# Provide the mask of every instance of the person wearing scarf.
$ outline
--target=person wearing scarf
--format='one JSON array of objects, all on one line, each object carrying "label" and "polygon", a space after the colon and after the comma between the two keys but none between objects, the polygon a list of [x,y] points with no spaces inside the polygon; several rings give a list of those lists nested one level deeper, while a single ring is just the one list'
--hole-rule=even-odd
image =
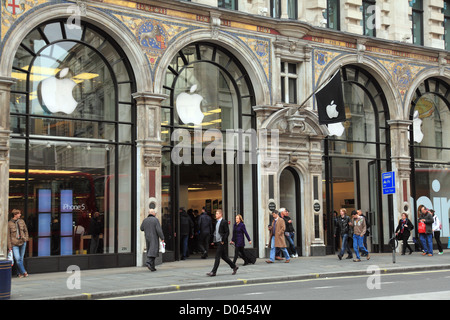
[{"label": "person wearing scarf", "polygon": [[13,209],[11,213],[12,217],[8,223],[8,236],[7,240],[8,244],[8,249],[13,251],[13,255],[18,269],[18,274],[19,278],[26,277],[28,276],[28,274],[24,267],[23,262],[24,257],[26,249],[26,245],[29,237],[25,221],[21,218],[21,211],[17,209]]},{"label": "person wearing scarf", "polygon": [[399,221],[398,225],[395,231],[396,235],[399,240],[403,240],[402,253],[404,256],[407,248],[410,250],[409,254],[412,254],[413,250],[412,249],[408,243],[408,240],[410,236],[410,232],[414,229],[414,227],[411,222],[408,218],[408,214],[406,213],[402,213],[402,217]]}]

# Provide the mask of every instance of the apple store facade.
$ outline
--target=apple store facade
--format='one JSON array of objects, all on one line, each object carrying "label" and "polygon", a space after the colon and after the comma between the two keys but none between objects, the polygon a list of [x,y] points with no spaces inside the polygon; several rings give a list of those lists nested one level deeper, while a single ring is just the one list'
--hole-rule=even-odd
[{"label": "apple store facade", "polygon": [[10,125],[11,137],[9,145],[9,209],[20,209],[27,224],[30,239],[27,243],[28,269],[38,271],[52,271],[74,263],[74,256],[80,268],[129,265],[135,262],[135,220],[136,202],[131,200],[136,197],[136,149],[135,142],[136,122],[135,103],[131,96],[135,89],[135,82],[129,62],[120,47],[105,33],[91,25],[83,23],[79,29],[72,29],[62,20],[54,20],[42,24],[31,30],[21,43],[15,55],[11,74],[17,81],[11,86],[10,107]]},{"label": "apple store facade", "polygon": [[[416,208],[421,204],[435,210],[442,223],[441,237],[444,244],[450,236],[450,141],[446,138],[450,133],[450,70],[434,49],[423,47],[416,53],[413,48],[371,38],[363,52],[354,43],[354,38],[303,23],[266,18],[183,1],[167,0],[154,7],[128,1],[133,7],[111,6],[98,2],[70,4],[50,2],[26,9],[20,16],[3,11],[11,26],[1,28],[0,66],[0,257],[6,255],[6,228],[12,209],[20,209],[29,231],[25,260],[29,273],[63,271],[72,264],[84,269],[143,265],[146,251],[144,235],[139,228],[149,209],[155,208],[163,229],[167,246],[157,263],[182,260],[180,210],[185,210],[194,220],[204,209],[213,216],[217,209],[222,209],[232,231],[235,216],[241,214],[253,243],[245,246],[262,258],[268,255],[270,208],[288,208],[295,231],[294,242],[299,256],[335,254],[340,245],[339,237],[334,237],[334,211],[361,209],[371,225],[368,243],[371,252],[390,252],[389,241],[404,211],[416,225]],[[306,99],[320,84],[339,70],[342,76],[346,118],[337,133],[319,122],[315,98]],[[383,191],[383,173],[394,172],[395,191],[387,194]],[[72,18],[70,8],[80,10],[79,20]],[[193,259],[197,247],[190,241]]]}]

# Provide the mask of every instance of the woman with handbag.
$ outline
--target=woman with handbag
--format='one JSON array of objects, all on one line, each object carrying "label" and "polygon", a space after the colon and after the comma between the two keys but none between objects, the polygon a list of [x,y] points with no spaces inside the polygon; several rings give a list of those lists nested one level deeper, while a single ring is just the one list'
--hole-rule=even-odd
[{"label": "woman with handbag", "polygon": [[18,278],[28,277],[28,274],[24,267],[23,261],[26,249],[27,242],[29,237],[27,227],[25,221],[21,217],[21,211],[18,209],[13,209],[11,212],[12,217],[8,222],[8,232],[7,239],[8,249],[12,250],[13,254],[18,270]]},{"label": "woman with handbag", "polygon": [[413,251],[408,242],[411,232],[414,228],[411,221],[408,218],[408,214],[406,213],[402,213],[402,217],[399,221],[398,225],[395,231],[398,240],[403,240],[402,253],[404,256],[407,248],[410,250],[409,254],[412,254]]},{"label": "woman with handbag", "polygon": [[421,254],[424,255],[433,256],[433,247],[432,236],[433,234],[432,229],[432,225],[434,220],[430,212],[424,205],[420,205],[418,209],[419,223],[418,232],[419,230],[420,239],[424,248],[424,252]]},{"label": "woman with handbag", "polygon": [[234,225],[233,231],[233,235],[230,244],[235,244],[235,253],[233,263],[236,264],[238,256],[241,256],[244,261],[244,266],[249,264],[251,262],[244,252],[245,243],[244,234],[250,244],[252,243],[245,226],[242,216],[238,214],[235,219],[236,221]]}]

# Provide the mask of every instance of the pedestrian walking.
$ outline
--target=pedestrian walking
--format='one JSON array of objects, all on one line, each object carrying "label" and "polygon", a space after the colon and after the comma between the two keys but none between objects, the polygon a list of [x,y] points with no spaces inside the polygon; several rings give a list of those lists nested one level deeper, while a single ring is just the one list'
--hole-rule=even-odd
[{"label": "pedestrian walking", "polygon": [[398,225],[395,231],[398,240],[402,240],[403,242],[402,251],[402,255],[405,255],[406,251],[406,249],[409,249],[409,254],[412,254],[413,251],[408,242],[411,232],[414,228],[413,224],[412,223],[408,218],[408,214],[406,213],[402,213],[402,216],[398,223]]},{"label": "pedestrian walking", "polygon": [[239,255],[244,261],[244,266],[249,264],[250,262],[244,251],[245,243],[244,234],[247,239],[250,245],[252,242],[245,226],[242,216],[239,213],[236,217],[235,223],[233,229],[233,235],[230,243],[235,246],[235,253],[233,261],[235,265]]},{"label": "pedestrian walking", "polygon": [[363,252],[368,260],[370,259],[370,255],[368,251],[364,245],[364,235],[366,232],[366,222],[364,217],[359,216],[357,211],[353,210],[352,213],[352,220],[351,224],[353,227],[353,248],[355,252],[356,258],[352,261],[356,262],[360,262],[360,256],[359,249]]},{"label": "pedestrian walking", "polygon": [[285,263],[290,263],[290,257],[288,252],[286,248],[285,235],[285,223],[283,219],[278,215],[278,211],[274,210],[272,213],[273,220],[271,226],[269,227],[270,233],[271,244],[270,255],[270,260],[265,261],[268,263],[273,263],[275,259],[276,248],[280,248],[284,255],[286,259]]},{"label": "pedestrian walking", "polygon": [[188,256],[189,255],[188,246],[188,240],[192,238],[193,238],[194,228],[194,224],[192,220],[184,209],[185,208],[180,208],[180,234],[181,256],[181,260],[185,260]]},{"label": "pedestrian walking", "polygon": [[[98,251],[99,246],[100,242],[100,237],[103,233],[103,224],[102,220],[98,211],[97,211],[93,213],[90,223],[89,228],[89,233],[91,237],[90,244],[90,249],[89,253],[92,254],[96,254]],[[59,230],[59,225],[58,228]]]},{"label": "pedestrian walking", "polygon": [[358,215],[364,218],[366,223],[366,233],[364,235],[364,247],[368,249],[367,240],[367,239],[370,234],[370,226],[371,226],[369,221],[366,216],[365,217],[361,209],[360,209],[358,210],[357,211]]},{"label": "pedestrian walking", "polygon": [[434,210],[430,210],[431,213],[433,217],[433,221],[432,228],[433,234],[437,244],[439,252],[439,256],[443,254],[443,248],[440,239],[440,232],[442,229],[442,225]]},{"label": "pedestrian walking", "polygon": [[198,219],[198,227],[199,231],[198,246],[201,256],[202,259],[206,259],[208,256],[208,250],[211,236],[213,232],[212,223],[211,217],[206,212],[205,208],[202,208],[202,212]]},{"label": "pedestrian walking", "polygon": [[292,223],[292,219],[289,216],[289,210],[287,209],[283,209],[285,210],[281,212],[282,214],[282,218],[284,219],[286,227],[285,235],[287,240],[289,244],[288,251],[290,255],[290,257],[298,257],[298,254],[295,245],[294,241],[295,237],[295,230]]},{"label": "pedestrian walking", "polygon": [[21,217],[21,210],[17,209],[13,209],[11,212],[11,218],[8,222],[8,226],[7,243],[9,251],[12,250],[13,254],[18,270],[18,278],[28,277],[28,274],[24,267],[23,262],[27,244],[29,237],[28,230],[25,221]]},{"label": "pedestrian walking", "polygon": [[189,255],[197,252],[198,246],[198,210],[189,209],[187,212],[188,216],[189,216],[193,223],[193,228],[194,232],[193,233],[193,237],[188,239],[188,241]]},{"label": "pedestrian walking", "polygon": [[353,255],[349,245],[349,237],[351,229],[350,228],[350,218],[351,217],[347,216],[347,212],[345,208],[341,208],[340,211],[340,215],[336,220],[335,235],[334,233],[335,238],[337,234],[340,234],[342,242],[341,249],[338,255],[339,260],[342,260],[343,254],[344,256],[344,254],[346,250],[348,254],[347,259],[352,259]]},{"label": "pedestrian walking", "polygon": [[216,224],[214,234],[214,243],[217,247],[214,266],[211,272],[206,274],[211,277],[216,275],[221,259],[223,259],[231,268],[233,270],[232,275],[235,275],[238,269],[238,267],[232,262],[228,256],[228,245],[229,229],[228,222],[223,217],[223,213],[221,209],[216,210]]},{"label": "pedestrian walking", "polygon": [[144,232],[145,236],[147,252],[147,258],[146,265],[151,272],[156,271],[155,264],[155,258],[159,256],[159,250],[160,238],[162,243],[164,241],[164,237],[161,226],[159,221],[156,217],[156,211],[153,209],[149,209],[149,213],[148,217],[144,219],[139,229]]},{"label": "pedestrian walking", "polygon": [[433,232],[432,226],[434,221],[433,217],[431,213],[424,205],[420,205],[418,209],[419,223],[422,223],[426,226],[424,231],[419,225],[419,233],[420,239],[424,249],[423,255],[433,256],[433,244],[432,240]]}]

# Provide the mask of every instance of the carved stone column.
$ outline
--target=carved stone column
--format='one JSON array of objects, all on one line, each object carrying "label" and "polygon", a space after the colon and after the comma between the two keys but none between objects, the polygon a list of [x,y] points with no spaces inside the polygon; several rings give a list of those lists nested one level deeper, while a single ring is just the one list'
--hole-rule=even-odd
[{"label": "carved stone column", "polygon": [[310,145],[309,156],[309,162],[308,164],[309,170],[310,194],[304,196],[309,203],[305,203],[305,217],[309,216],[311,228],[310,230],[311,248],[310,256],[322,256],[326,255],[325,236],[323,222],[323,204],[322,175],[322,160],[323,152],[321,149],[321,144],[322,136],[310,136],[309,145]]},{"label": "carved stone column", "polygon": [[9,163],[10,115],[10,88],[15,82],[14,78],[0,77],[0,182],[1,180],[0,187],[0,259],[5,259],[7,255],[7,227],[8,219],[9,185]]},{"label": "carved stone column", "polygon": [[144,256],[145,246],[145,236],[140,230],[140,226],[142,222],[148,215],[149,208],[154,208],[157,212],[156,217],[161,221],[161,156],[161,124],[160,109],[162,101],[166,99],[168,95],[161,95],[150,93],[136,93],[132,95],[136,101],[137,115],[137,162],[138,192],[137,196],[138,200],[137,209],[138,214],[137,219],[137,232],[138,236],[137,247],[137,265],[142,266],[145,262]]},{"label": "carved stone column", "polygon": [[410,206],[409,198],[411,193],[410,188],[410,175],[411,171],[410,166],[409,141],[408,139],[409,135],[408,130],[413,121],[405,120],[390,120],[388,123],[390,127],[391,143],[391,149],[392,169],[396,174],[395,178],[396,192],[393,196],[394,202],[394,223],[399,220],[403,212],[408,213],[410,219],[414,222],[414,216],[411,215],[415,213]]}]

